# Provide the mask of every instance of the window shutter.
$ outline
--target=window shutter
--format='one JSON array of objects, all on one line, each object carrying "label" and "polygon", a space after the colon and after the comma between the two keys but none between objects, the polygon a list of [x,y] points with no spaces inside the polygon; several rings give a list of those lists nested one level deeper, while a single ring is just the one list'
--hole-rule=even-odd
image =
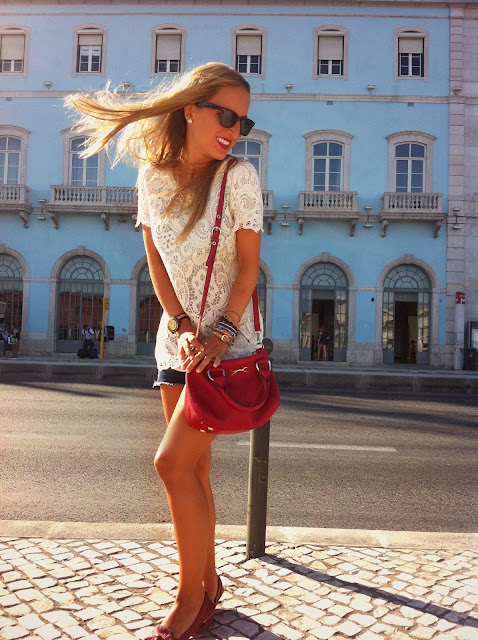
[{"label": "window shutter", "polygon": [[262,36],[257,34],[253,35],[246,35],[242,34],[237,36],[236,51],[236,55],[256,55],[260,56],[262,47]]},{"label": "window shutter", "polygon": [[399,37],[399,53],[414,54],[419,54],[423,53],[424,43],[422,38],[415,38]]},{"label": "window shutter", "polygon": [[180,60],[181,46],[181,34],[157,34],[156,49],[156,60]]},{"label": "window shutter", "polygon": [[343,36],[323,36],[322,34],[319,38],[319,60],[343,60],[343,45],[344,41]]},{"label": "window shutter", "polygon": [[103,37],[101,33],[87,33],[89,34],[79,33],[79,46],[101,46]]},{"label": "window shutter", "polygon": [[6,34],[1,36],[1,56],[2,60],[23,60],[24,56],[24,50],[25,36],[22,34]]}]

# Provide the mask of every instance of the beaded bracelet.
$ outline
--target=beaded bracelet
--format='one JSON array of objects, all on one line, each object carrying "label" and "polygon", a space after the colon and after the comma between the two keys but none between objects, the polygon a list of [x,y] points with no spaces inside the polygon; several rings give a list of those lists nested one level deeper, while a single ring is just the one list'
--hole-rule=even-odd
[{"label": "beaded bracelet", "polygon": [[237,333],[238,329],[238,327],[226,316],[222,315],[218,320],[217,322],[220,323],[222,323],[227,326],[230,327]]}]

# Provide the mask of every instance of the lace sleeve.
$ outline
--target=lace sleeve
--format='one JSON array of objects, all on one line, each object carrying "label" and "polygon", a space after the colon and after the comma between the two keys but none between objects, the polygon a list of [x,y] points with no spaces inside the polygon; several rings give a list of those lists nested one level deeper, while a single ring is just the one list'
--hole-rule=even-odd
[{"label": "lace sleeve", "polygon": [[241,229],[250,229],[258,232],[262,230],[263,222],[263,206],[262,193],[256,170],[250,162],[246,161],[240,161],[230,170],[229,195],[228,203],[230,212],[234,220],[234,231]]},{"label": "lace sleeve", "polygon": [[151,226],[150,215],[148,204],[146,188],[146,176],[147,166],[143,166],[139,169],[137,182],[138,196],[138,212],[135,226],[138,227],[141,223],[147,226]]}]

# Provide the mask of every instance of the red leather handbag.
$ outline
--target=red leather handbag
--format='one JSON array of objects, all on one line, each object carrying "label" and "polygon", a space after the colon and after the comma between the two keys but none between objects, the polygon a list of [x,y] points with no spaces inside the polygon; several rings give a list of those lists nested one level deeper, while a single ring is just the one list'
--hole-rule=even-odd
[{"label": "red leather handbag", "polygon": [[[261,426],[266,423],[279,407],[280,401],[278,386],[266,350],[259,347],[253,354],[240,358],[222,360],[219,368],[209,364],[200,374],[195,371],[186,374],[185,417],[190,426],[202,432],[218,434],[230,434],[246,432]],[[213,230],[211,241],[211,248],[207,262],[208,268],[196,335],[198,336],[202,319],[220,232],[227,174],[232,162],[230,162],[225,171],[222,182],[216,219],[216,225]],[[260,323],[256,289],[253,295],[254,324],[256,332],[260,333]]]}]

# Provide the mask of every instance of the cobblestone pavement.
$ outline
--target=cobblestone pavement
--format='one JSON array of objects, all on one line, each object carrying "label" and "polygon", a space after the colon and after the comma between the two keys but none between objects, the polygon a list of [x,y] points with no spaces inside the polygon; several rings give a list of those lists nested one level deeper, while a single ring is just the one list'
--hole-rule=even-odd
[{"label": "cobblestone pavement", "polygon": [[[285,544],[276,542],[267,546],[267,556],[247,561],[244,542],[223,541],[217,544],[218,564],[226,589],[213,625],[203,639],[306,640],[359,638],[363,640],[404,639],[465,640],[478,639],[478,553],[474,551],[396,549]],[[136,640],[146,638],[172,602],[178,575],[177,555],[174,543],[124,540],[16,538],[2,537],[0,541],[0,639],[25,638],[29,640],[82,639]]]}]

